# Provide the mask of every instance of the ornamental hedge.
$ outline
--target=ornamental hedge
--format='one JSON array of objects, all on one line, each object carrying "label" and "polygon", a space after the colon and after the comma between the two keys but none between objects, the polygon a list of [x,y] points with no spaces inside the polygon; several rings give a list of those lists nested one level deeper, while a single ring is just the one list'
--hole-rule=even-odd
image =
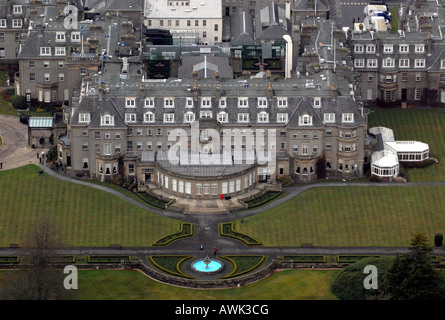
[{"label": "ornamental hedge", "polygon": [[326,256],[322,255],[287,255],[282,257],[283,260],[288,260],[299,263],[326,263],[327,259],[326,260]]},{"label": "ornamental hedge", "polygon": [[20,259],[20,257],[18,256],[0,256],[0,264],[15,264],[19,263]]},{"label": "ornamental hedge", "polygon": [[148,256],[147,259],[155,266],[161,270],[172,275],[187,278],[194,278],[181,271],[181,265],[187,260],[193,257],[190,256],[173,255],[158,255],[154,256]]},{"label": "ornamental hedge", "polygon": [[186,237],[190,237],[194,235],[194,224],[190,223],[181,223],[181,227],[179,231],[175,233],[167,235],[156,241],[153,245],[156,246],[165,246],[172,243],[173,242]]},{"label": "ornamental hedge", "polygon": [[250,236],[234,231],[233,224],[232,222],[228,222],[226,223],[222,223],[220,226],[220,236],[230,237],[235,239],[241,241],[248,246],[261,245],[261,242]]},{"label": "ornamental hedge", "polygon": [[340,255],[338,256],[337,257],[337,262],[340,263],[354,263],[359,261],[362,259],[372,257],[377,258],[380,256],[376,255]]},{"label": "ornamental hedge", "polygon": [[262,195],[252,199],[245,201],[244,202],[248,205],[248,209],[258,207],[266,203],[279,196],[282,192],[280,191],[268,191]]},{"label": "ornamental hedge", "polygon": [[232,255],[230,256],[220,256],[223,258],[231,262],[233,267],[231,272],[223,277],[221,278],[230,278],[238,276],[252,271],[260,266],[265,260],[267,256],[255,255]]},{"label": "ornamental hedge", "polygon": [[119,263],[123,260],[124,261],[131,261],[131,257],[130,256],[116,255],[92,255],[88,256],[88,263]]}]

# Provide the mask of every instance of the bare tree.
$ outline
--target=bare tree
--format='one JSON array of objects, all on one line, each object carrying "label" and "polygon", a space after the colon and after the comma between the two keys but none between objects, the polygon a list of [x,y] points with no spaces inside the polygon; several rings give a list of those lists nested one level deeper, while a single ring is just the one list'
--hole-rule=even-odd
[{"label": "bare tree", "polygon": [[63,281],[64,277],[63,270],[57,270],[51,265],[55,262],[58,256],[57,249],[63,247],[63,243],[60,231],[61,230],[57,229],[51,216],[45,215],[37,218],[33,223],[30,231],[25,238],[23,242],[24,250],[22,259],[26,268],[22,270],[12,272],[7,274],[0,290],[0,299],[23,300],[38,300],[67,299],[71,296],[70,290],[66,290],[63,285]]}]

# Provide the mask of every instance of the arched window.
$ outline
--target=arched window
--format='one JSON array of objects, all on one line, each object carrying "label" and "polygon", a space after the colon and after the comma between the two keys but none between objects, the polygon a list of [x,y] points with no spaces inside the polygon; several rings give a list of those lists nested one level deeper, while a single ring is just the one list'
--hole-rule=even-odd
[{"label": "arched window", "polygon": [[227,123],[228,121],[228,114],[225,112],[219,112],[217,118],[218,121],[222,123]]},{"label": "arched window", "polygon": [[266,122],[269,122],[269,114],[267,112],[261,111],[263,112],[258,113],[258,122],[262,123]]},{"label": "arched window", "polygon": [[195,119],[195,114],[193,112],[189,111],[190,112],[186,112],[184,116],[184,122],[186,123],[190,123],[194,121]]},{"label": "arched window", "polygon": [[114,124],[114,116],[110,115],[109,113],[105,113],[105,114],[101,116],[101,126],[113,126]]}]

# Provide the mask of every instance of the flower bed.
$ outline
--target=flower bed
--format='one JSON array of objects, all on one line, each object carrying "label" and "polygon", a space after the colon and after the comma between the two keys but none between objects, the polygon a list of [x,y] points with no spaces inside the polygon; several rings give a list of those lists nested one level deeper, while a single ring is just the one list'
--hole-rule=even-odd
[{"label": "flower bed", "polygon": [[157,246],[164,246],[169,244],[175,241],[186,237],[190,237],[194,235],[194,225],[191,223],[181,223],[181,228],[178,232],[165,236],[158,240],[152,245]]},{"label": "flower bed", "polygon": [[281,258],[284,260],[288,260],[299,263],[326,263],[326,256],[322,255],[296,255],[288,256],[288,255]]},{"label": "flower bed", "polygon": [[244,201],[248,206],[249,209],[257,207],[262,205],[270,201],[278,196],[283,192],[280,191],[268,191],[262,195],[257,197],[250,200]]},{"label": "flower bed", "polygon": [[155,266],[163,271],[176,276],[187,278],[194,278],[186,274],[181,271],[181,265],[187,260],[191,258],[191,256],[171,255],[159,255],[157,256],[148,256],[147,259]]},{"label": "flower bed", "polygon": [[220,235],[223,236],[234,238],[244,243],[249,246],[256,245],[261,245],[261,242],[247,235],[234,231],[232,222],[227,222],[229,223],[222,223],[220,229]]},{"label": "flower bed", "polygon": [[238,255],[231,256],[221,256],[221,258],[227,259],[232,263],[233,267],[231,272],[222,278],[230,278],[238,276],[249,272],[255,269],[261,265],[265,260],[267,256],[246,255],[248,256]]},{"label": "flower bed", "polygon": [[15,264],[19,263],[20,259],[20,257],[18,256],[0,256],[0,264],[8,264],[12,263]]},{"label": "flower bed", "polygon": [[139,192],[137,193],[136,193],[139,197],[152,206],[162,209],[166,209],[166,206],[169,202],[162,200],[151,195],[145,192]]},{"label": "flower bed", "polygon": [[364,258],[373,257],[380,257],[377,255],[340,255],[338,256],[337,257],[337,262],[340,263],[354,263]]},{"label": "flower bed", "polygon": [[88,256],[88,263],[119,263],[123,260],[124,261],[131,261],[131,257],[129,256],[115,255],[92,255]]}]

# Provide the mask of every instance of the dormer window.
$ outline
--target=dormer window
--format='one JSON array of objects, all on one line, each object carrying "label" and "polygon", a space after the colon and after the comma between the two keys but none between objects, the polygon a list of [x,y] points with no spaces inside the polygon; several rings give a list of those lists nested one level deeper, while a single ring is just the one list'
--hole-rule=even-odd
[{"label": "dormer window", "polygon": [[50,56],[51,54],[51,47],[40,47],[40,55],[43,56]]},{"label": "dormer window", "polygon": [[71,42],[80,42],[80,32],[72,32],[71,35]]},{"label": "dormer window", "polygon": [[22,5],[13,5],[13,14],[22,14],[23,12]]},{"label": "dormer window", "polygon": [[288,106],[288,102],[287,98],[283,97],[279,97],[278,99],[277,97],[277,101],[278,107],[286,107]]},{"label": "dormer window", "polygon": [[258,108],[267,108],[268,104],[267,102],[267,98],[258,98]]},{"label": "dormer window", "polygon": [[375,53],[376,46],[374,45],[376,44],[369,44],[367,45],[366,46],[366,53]]},{"label": "dormer window", "polygon": [[167,108],[174,108],[174,98],[164,98],[164,107]]},{"label": "dormer window", "polygon": [[407,44],[400,44],[399,47],[399,52],[402,53],[408,53],[409,51],[409,45]]},{"label": "dormer window", "polygon": [[12,22],[13,22],[12,27],[15,28],[22,28],[23,24],[23,23],[22,19],[13,19]]},{"label": "dormer window", "polygon": [[90,121],[90,113],[86,113],[82,112],[80,113],[79,114],[79,123],[89,123]]},{"label": "dormer window", "polygon": [[219,103],[219,107],[221,108],[225,108],[227,104],[226,101],[227,103],[225,96],[224,98],[220,98]]},{"label": "dormer window", "polygon": [[248,108],[248,98],[246,97],[239,97],[238,100],[238,107],[241,108]]},{"label": "dormer window", "polygon": [[113,126],[114,124],[114,116],[111,115],[107,113],[102,116],[101,117],[101,126]]},{"label": "dormer window", "polygon": [[277,123],[287,123],[288,121],[288,113],[277,113]]},{"label": "dormer window", "polygon": [[423,44],[415,44],[415,52],[417,53],[421,53],[425,52],[425,45]]},{"label": "dormer window", "polygon": [[7,19],[0,19],[0,28],[6,28],[7,27],[6,20]]},{"label": "dormer window", "polygon": [[154,106],[154,98],[145,98],[145,102],[144,107],[151,108],[155,107]]},{"label": "dormer window", "polygon": [[155,121],[155,116],[153,112],[146,112],[144,115],[144,122],[147,123],[154,123]]},{"label": "dormer window", "polygon": [[354,52],[358,53],[362,53],[364,48],[363,44],[357,44],[355,45],[354,46]]},{"label": "dormer window", "polygon": [[305,114],[299,117],[299,125],[302,126],[311,126],[312,124],[312,117],[306,114]]},{"label": "dormer window", "polygon": [[441,60],[441,64],[440,67],[441,69],[445,69],[445,60]]},{"label": "dormer window", "polygon": [[227,123],[228,121],[228,115],[227,113],[223,111],[223,112],[218,113],[217,120],[221,123]]},{"label": "dormer window", "polygon": [[54,41],[59,42],[64,42],[66,41],[65,32],[56,32],[56,40]]},{"label": "dormer window", "polygon": [[174,123],[175,121],[175,116],[174,118],[175,114],[173,113],[165,113],[163,118],[163,122],[166,123]]},{"label": "dormer window", "polygon": [[58,56],[65,56],[66,54],[66,48],[64,47],[55,47],[55,55]]},{"label": "dormer window", "polygon": [[128,123],[135,123],[136,121],[136,113],[126,113],[125,116],[125,122]]},{"label": "dormer window", "polygon": [[186,107],[188,108],[192,108],[194,106],[193,99],[194,98],[186,98]]},{"label": "dormer window", "polygon": [[352,113],[343,113],[342,116],[342,122],[345,123],[353,123],[354,121],[354,114]]},{"label": "dormer window", "polygon": [[211,98],[209,97],[205,97],[207,98],[202,98],[201,101],[201,107],[204,108],[210,108],[211,106]]},{"label": "dormer window", "polygon": [[185,113],[184,118],[184,122],[187,123],[193,123],[191,122],[195,121],[195,113],[190,111],[189,111]]},{"label": "dormer window", "polygon": [[136,98],[132,98],[134,97],[130,98],[125,98],[125,107],[128,108],[135,108],[136,106]]},{"label": "dormer window", "polygon": [[259,113],[257,118],[257,122],[262,123],[270,122],[269,121],[269,114],[266,112],[263,111]]},{"label": "dormer window", "polygon": [[335,113],[324,113],[324,122],[327,123],[335,123]]},{"label": "dormer window", "polygon": [[321,108],[321,97],[314,97],[314,108]]},{"label": "dormer window", "polygon": [[249,121],[249,114],[247,113],[239,113],[238,116],[238,123],[248,123]]},{"label": "dormer window", "polygon": [[393,44],[384,44],[383,52],[389,54],[389,53],[393,53]]}]

